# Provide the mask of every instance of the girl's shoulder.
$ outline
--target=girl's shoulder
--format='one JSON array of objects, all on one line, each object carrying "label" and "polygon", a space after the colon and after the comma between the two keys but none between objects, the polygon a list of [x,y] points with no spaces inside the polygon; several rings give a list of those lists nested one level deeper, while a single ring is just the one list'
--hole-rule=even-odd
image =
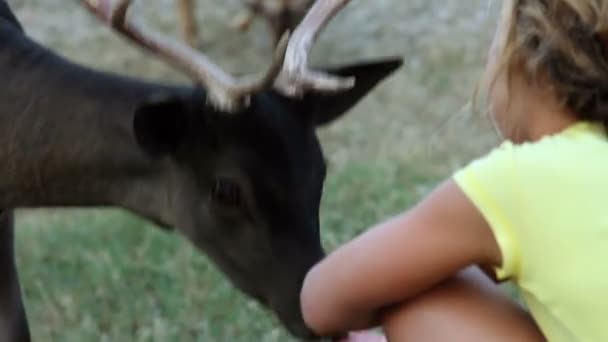
[{"label": "girl's shoulder", "polygon": [[608,136],[603,125],[587,122],[579,122],[558,133],[546,136],[539,140],[534,142],[516,143],[505,141],[484,155],[472,161],[456,173],[463,173],[472,172],[478,174],[487,174],[494,179],[524,174],[538,173],[542,176],[550,172],[579,171],[584,172],[587,167],[603,167],[608,170]]}]

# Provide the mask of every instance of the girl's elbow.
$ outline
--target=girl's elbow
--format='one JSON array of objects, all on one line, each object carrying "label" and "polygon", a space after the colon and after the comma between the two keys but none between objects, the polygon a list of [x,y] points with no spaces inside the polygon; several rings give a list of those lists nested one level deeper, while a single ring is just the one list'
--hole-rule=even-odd
[{"label": "girl's elbow", "polygon": [[315,266],[310,270],[305,278],[300,295],[301,308],[303,320],[308,327],[319,336],[328,336],[335,332],[332,330],[331,313],[331,301],[324,292],[328,288],[319,280],[318,267]]}]

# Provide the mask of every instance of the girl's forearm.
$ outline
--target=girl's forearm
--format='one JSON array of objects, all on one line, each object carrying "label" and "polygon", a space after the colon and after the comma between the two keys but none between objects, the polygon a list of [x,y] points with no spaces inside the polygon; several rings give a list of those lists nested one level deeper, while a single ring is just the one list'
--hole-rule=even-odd
[{"label": "girl's forearm", "polygon": [[309,327],[319,335],[324,336],[338,336],[346,333],[350,331],[364,330],[376,327],[380,324],[380,309],[369,307],[362,308],[362,307],[355,308],[345,303],[339,303],[344,305],[336,305],[340,297],[337,293],[332,293],[332,288],[326,285],[318,269],[314,268],[309,272],[305,280],[302,293],[302,309],[305,321]]},{"label": "girl's forearm", "polygon": [[500,265],[501,255],[492,233],[481,215],[453,182],[447,181],[416,207],[373,227],[335,250],[309,271],[305,279],[301,295],[302,308],[304,319],[310,328],[319,334],[327,336],[348,331],[365,329],[379,323],[380,311],[387,307],[407,300],[432,287],[471,264]]}]

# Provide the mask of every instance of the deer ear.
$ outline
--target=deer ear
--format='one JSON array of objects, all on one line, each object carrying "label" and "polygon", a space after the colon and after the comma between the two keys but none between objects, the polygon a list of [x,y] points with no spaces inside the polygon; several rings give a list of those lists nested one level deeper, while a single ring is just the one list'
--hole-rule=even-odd
[{"label": "deer ear", "polygon": [[188,108],[184,99],[176,96],[172,97],[163,96],[152,99],[139,106],[136,110],[133,123],[133,127],[136,140],[142,149],[151,156],[158,157],[175,151],[185,135],[186,121]]},{"label": "deer ear", "polygon": [[307,115],[313,115],[314,124],[318,127],[326,125],[341,117],[351,109],[383,80],[393,73],[402,66],[403,62],[402,58],[397,57],[377,61],[360,63],[341,67],[324,69],[328,73],[340,76],[353,76],[355,79],[355,85],[347,91],[329,94],[315,93],[309,93],[302,99],[304,106],[308,111]]}]

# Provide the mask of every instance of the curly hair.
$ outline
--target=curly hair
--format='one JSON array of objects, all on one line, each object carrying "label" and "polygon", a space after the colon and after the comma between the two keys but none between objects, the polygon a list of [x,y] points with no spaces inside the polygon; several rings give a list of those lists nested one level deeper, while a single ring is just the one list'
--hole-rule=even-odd
[{"label": "curly hair", "polygon": [[501,66],[497,72],[504,71],[508,78],[514,69],[523,70],[525,76],[530,82],[548,81],[560,101],[581,120],[600,122],[608,128],[608,0],[509,0],[504,4],[506,13],[509,17],[507,23],[507,36],[503,52],[499,62]]}]

